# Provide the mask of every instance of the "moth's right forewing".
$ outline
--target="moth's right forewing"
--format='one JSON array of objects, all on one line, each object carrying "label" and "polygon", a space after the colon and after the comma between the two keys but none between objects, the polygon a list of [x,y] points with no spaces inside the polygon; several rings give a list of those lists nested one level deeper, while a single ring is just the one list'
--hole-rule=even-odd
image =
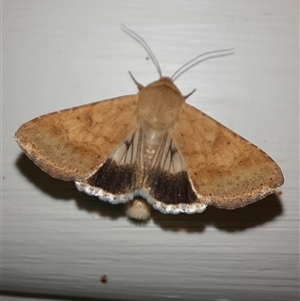
[{"label": "moth's right forewing", "polygon": [[30,159],[44,171],[56,178],[67,180],[80,180],[84,179],[93,173],[106,159],[109,154],[127,137],[133,134],[137,130],[136,107],[138,99],[138,95],[129,95],[108,100],[93,103],[44,115],[34,119],[22,125],[15,134],[15,139],[19,145]]},{"label": "moth's right forewing", "polygon": [[283,175],[278,165],[266,154],[261,150],[243,138],[200,111],[187,104],[184,104],[179,118],[170,134],[185,162],[188,174],[191,182],[198,196],[199,202],[214,205],[221,208],[232,209],[243,206],[256,201],[275,191],[275,188],[283,184]]}]

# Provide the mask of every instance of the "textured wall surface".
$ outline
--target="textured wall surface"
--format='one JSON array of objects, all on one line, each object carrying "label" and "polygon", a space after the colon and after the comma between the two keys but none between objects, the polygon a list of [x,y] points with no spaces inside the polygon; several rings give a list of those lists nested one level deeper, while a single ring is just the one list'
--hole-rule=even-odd
[{"label": "textured wall surface", "polygon": [[[2,269],[1,290],[6,296],[1,300],[15,300],[21,295],[32,297],[90,298],[120,300],[299,300],[299,116],[298,1],[268,0],[143,1],[137,0],[118,1],[66,0],[59,1],[41,0],[3,0],[2,5],[2,178]],[[205,61],[182,75],[176,83],[184,95],[197,88],[188,102],[218,120],[268,153],[282,168],[286,181],[280,192],[252,205],[231,212],[210,207],[203,214],[170,216],[154,212],[149,223],[142,226],[132,223],[125,217],[122,205],[112,206],[77,191],[73,183],[53,179],[41,171],[24,156],[13,139],[14,133],[22,123],[46,113],[102,99],[128,94],[136,93],[136,88],[126,71],[131,70],[138,82],[145,84],[158,78],[158,74],[142,48],[119,29],[119,23],[124,23],[139,34],[148,42],[159,61],[164,74],[169,75],[190,59],[203,52],[234,47],[234,55]],[[107,275],[108,283],[100,282],[101,275]]]}]

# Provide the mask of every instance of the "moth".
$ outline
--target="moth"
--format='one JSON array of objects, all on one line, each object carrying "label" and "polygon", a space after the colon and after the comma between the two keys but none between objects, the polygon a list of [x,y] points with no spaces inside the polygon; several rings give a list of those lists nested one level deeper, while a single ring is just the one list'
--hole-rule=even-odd
[{"label": "moth", "polygon": [[186,103],[187,96],[183,96],[173,80],[204,58],[202,54],[183,66],[171,77],[163,77],[157,60],[149,47],[143,39],[124,25],[123,30],[143,45],[159,72],[160,78],[144,87],[133,78],[139,90],[137,94],[118,97],[60,111],[41,116],[22,125],[15,134],[15,140],[28,157],[45,172],[55,178],[67,181],[74,181],[79,190],[112,204],[125,203],[128,217],[139,220],[147,220],[150,216],[151,206],[163,213],[199,213],[204,211],[209,204],[219,208],[232,209],[245,206],[261,199],[274,192],[284,181],[283,175],[278,165],[263,151],[207,115]]}]

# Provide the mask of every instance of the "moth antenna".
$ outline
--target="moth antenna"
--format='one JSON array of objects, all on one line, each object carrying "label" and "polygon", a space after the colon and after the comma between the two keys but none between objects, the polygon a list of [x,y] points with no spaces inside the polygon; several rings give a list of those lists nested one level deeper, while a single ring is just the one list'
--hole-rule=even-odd
[{"label": "moth antenna", "polygon": [[121,29],[131,37],[135,40],[144,48],[154,64],[159,74],[160,78],[162,77],[162,73],[158,61],[153,53],[151,49],[144,39],[136,33],[127,27],[125,25],[121,24]]},{"label": "moth antenna", "polygon": [[184,96],[184,99],[186,99],[192,95],[196,90],[197,89],[193,89],[191,92]]},{"label": "moth antenna", "polygon": [[129,73],[132,79],[137,86],[140,91],[143,87],[144,89],[144,86],[137,81],[134,77],[130,71],[129,72]]},{"label": "moth antenna", "polygon": [[177,70],[171,77],[172,80],[174,81],[181,75],[189,69],[194,66],[203,61],[214,58],[219,57],[226,56],[230,55],[234,53],[234,48],[229,48],[231,49],[224,49],[211,51],[203,53],[197,56],[191,60],[186,63]]}]

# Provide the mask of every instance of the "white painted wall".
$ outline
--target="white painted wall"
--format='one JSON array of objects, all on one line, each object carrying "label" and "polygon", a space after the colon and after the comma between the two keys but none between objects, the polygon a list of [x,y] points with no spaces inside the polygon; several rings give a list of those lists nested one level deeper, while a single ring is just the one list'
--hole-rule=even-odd
[{"label": "white painted wall", "polygon": [[[103,1],[89,0],[2,0],[2,7],[2,187],[2,272],[1,289],[3,294],[49,297],[53,296],[125,300],[298,300],[299,278],[299,61],[298,1],[294,0],[202,0]],[[78,192],[73,184],[52,179],[41,171],[23,155],[13,139],[14,133],[21,124],[41,114],[115,96],[136,93],[136,88],[126,71],[131,70],[140,82],[146,84],[158,78],[157,73],[143,49],[119,29],[119,23],[124,23],[139,34],[148,42],[159,61],[165,75],[170,75],[186,61],[205,51],[234,47],[235,55],[206,61],[181,76],[176,83],[185,95],[197,87],[189,102],[257,145],[273,157],[282,168],[286,181],[280,197],[274,195],[242,209],[227,211],[210,208],[201,214],[190,216],[166,216],[153,211],[153,218],[146,226],[139,226],[128,221],[124,215],[122,206],[112,206]],[[109,283],[103,284],[98,279],[105,274]],[[16,300],[6,295],[2,300]]]}]

